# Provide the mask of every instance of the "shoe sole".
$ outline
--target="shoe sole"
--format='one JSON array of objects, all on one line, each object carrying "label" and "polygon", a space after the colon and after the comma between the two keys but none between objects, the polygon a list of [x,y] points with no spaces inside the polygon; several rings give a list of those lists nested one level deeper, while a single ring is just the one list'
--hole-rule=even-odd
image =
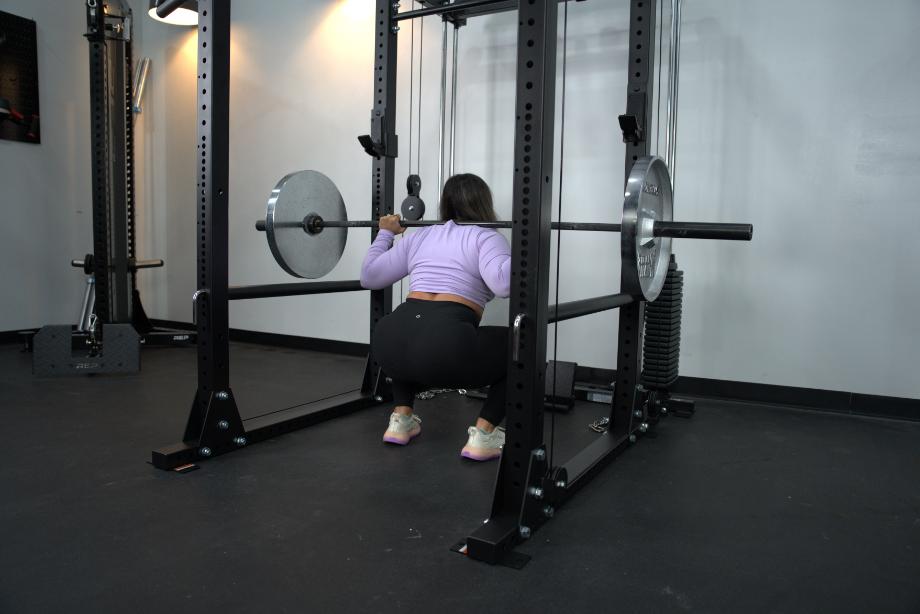
[{"label": "shoe sole", "polygon": [[501,451],[481,454],[466,448],[461,451],[461,457],[480,462],[493,460],[501,457]]},{"label": "shoe sole", "polygon": [[409,443],[416,437],[420,434],[420,430],[410,435],[408,439],[404,440],[389,436],[385,434],[383,438],[383,442],[392,444],[405,446]]}]

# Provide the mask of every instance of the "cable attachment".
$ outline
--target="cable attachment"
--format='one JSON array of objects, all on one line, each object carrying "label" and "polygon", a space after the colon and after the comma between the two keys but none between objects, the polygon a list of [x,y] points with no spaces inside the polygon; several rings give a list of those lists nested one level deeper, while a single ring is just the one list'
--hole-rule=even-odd
[{"label": "cable attachment", "polygon": [[387,124],[385,119],[386,115],[384,109],[373,110],[371,114],[371,134],[367,135],[362,135],[357,138],[359,142],[367,153],[376,159],[383,157],[388,157],[395,158],[398,154],[398,137]]},{"label": "cable attachment", "polygon": [[401,213],[403,218],[407,220],[416,221],[422,219],[425,213],[425,203],[420,197],[420,192],[422,184],[419,174],[410,174],[407,179],[406,183],[408,195],[402,202],[401,207]]}]

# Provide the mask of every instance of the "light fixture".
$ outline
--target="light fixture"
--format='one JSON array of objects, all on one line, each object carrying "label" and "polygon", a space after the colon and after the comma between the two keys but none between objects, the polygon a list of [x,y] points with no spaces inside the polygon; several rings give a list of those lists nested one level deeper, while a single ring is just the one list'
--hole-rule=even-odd
[{"label": "light fixture", "polygon": [[165,18],[159,17],[156,12],[157,5],[162,3],[162,0],[149,0],[149,7],[148,14],[154,19],[161,22],[173,25],[186,26],[194,26],[198,24],[198,5],[197,0],[189,0]]}]

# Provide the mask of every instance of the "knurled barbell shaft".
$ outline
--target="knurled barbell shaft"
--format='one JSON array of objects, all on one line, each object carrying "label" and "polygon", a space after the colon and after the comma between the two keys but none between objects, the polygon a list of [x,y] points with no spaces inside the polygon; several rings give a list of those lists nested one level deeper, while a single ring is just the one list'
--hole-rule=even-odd
[{"label": "knurled barbell shaft", "polygon": [[[751,241],[753,232],[753,225],[747,224],[658,221],[654,223],[654,236],[662,237]],[[551,228],[560,230],[617,232],[621,231],[621,224],[576,222],[551,222]],[[369,220],[339,221],[323,221],[319,224],[323,228],[373,228],[378,226],[378,222]],[[512,223],[508,221],[496,222],[454,222],[460,225],[473,225],[490,228],[512,228]],[[407,228],[432,226],[444,223],[439,221],[408,221],[402,220],[400,224]],[[291,222],[275,225],[276,228],[303,228],[303,223]],[[258,220],[255,228],[260,231],[265,231],[265,220]]]}]

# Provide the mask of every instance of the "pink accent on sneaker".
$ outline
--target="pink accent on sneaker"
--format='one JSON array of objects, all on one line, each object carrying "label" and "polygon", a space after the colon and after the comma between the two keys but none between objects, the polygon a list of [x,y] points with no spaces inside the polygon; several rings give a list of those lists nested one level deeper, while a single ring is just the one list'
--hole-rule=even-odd
[{"label": "pink accent on sneaker", "polygon": [[383,439],[384,442],[399,445],[407,445],[411,440],[420,435],[421,430],[417,429],[406,437],[406,434],[394,433],[390,431],[385,432]]},{"label": "pink accent on sneaker", "polygon": [[501,456],[502,450],[500,449],[495,449],[481,448],[465,446],[461,452],[461,456],[476,461],[487,461],[496,459]]}]

